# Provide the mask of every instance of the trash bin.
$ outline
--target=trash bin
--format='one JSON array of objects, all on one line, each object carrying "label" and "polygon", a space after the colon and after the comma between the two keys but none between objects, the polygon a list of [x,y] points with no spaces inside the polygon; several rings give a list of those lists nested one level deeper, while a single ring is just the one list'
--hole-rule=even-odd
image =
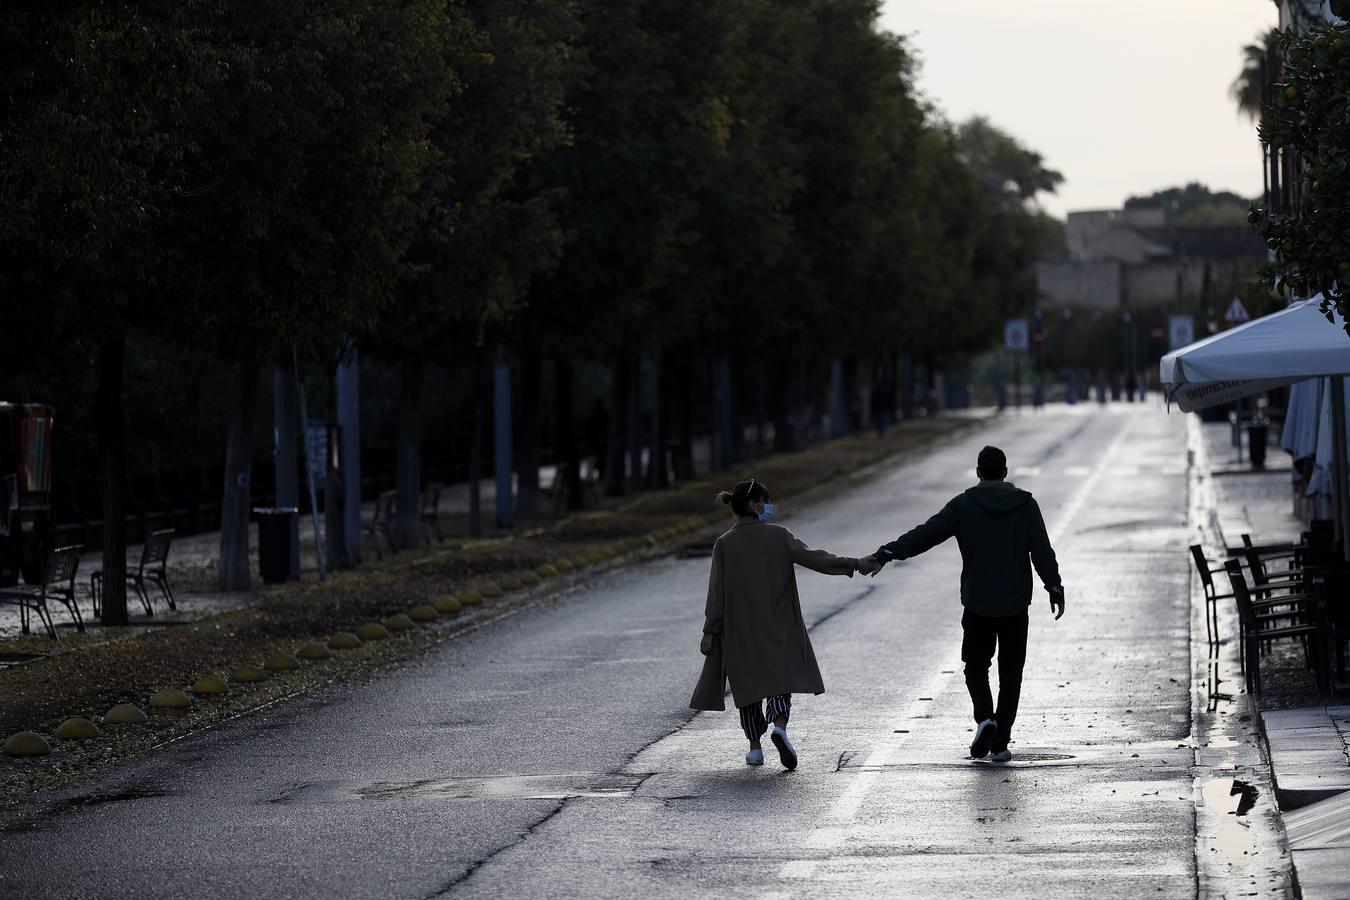
[{"label": "trash bin", "polygon": [[1263,469],[1265,464],[1267,445],[1267,438],[1269,422],[1265,418],[1254,417],[1246,424],[1249,442],[1249,457],[1254,469]]},{"label": "trash bin", "polygon": [[295,556],[293,536],[298,527],[298,507],[278,507],[274,508],[253,508],[258,523],[259,545],[259,568],[263,583],[274,584],[283,583],[298,574],[298,560]]}]

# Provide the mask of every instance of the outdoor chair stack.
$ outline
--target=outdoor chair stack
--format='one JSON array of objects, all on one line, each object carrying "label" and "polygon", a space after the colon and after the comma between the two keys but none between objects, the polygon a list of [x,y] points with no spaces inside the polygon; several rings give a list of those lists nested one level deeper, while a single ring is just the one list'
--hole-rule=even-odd
[{"label": "outdoor chair stack", "polygon": [[30,613],[36,613],[52,640],[58,638],[48,606],[48,599],[58,599],[70,612],[79,631],[83,632],[85,628],[75,599],[75,581],[82,548],[79,544],[56,549],[49,552],[40,585],[21,585],[0,589],[0,603],[19,605],[22,634],[30,633]]},{"label": "outdoor chair stack", "polygon": [[[170,610],[176,610],[176,601],[167,577],[167,560],[175,532],[172,528],[151,532],[144,543],[139,564],[134,571],[129,569],[126,573],[127,586],[133,590],[140,600],[147,616],[154,616],[149,589],[153,586],[168,604]],[[98,618],[101,614],[104,582],[102,569],[91,573],[91,590],[93,615]]]},{"label": "outdoor chair stack", "polygon": [[392,555],[398,552],[393,536],[393,523],[397,494],[395,490],[385,490],[378,495],[372,516],[364,525],[364,534],[373,544],[378,559],[383,560],[384,556],[379,543],[382,536]]},{"label": "outdoor chair stack", "polygon": [[439,507],[443,484],[439,482],[430,482],[422,493],[421,500],[420,521],[429,544],[433,534],[438,543],[444,541],[439,521]]},{"label": "outdoor chair stack", "polygon": [[[1345,679],[1345,642],[1350,633],[1346,620],[1345,581],[1350,572],[1342,561],[1329,523],[1316,521],[1297,543],[1258,545],[1249,534],[1243,534],[1241,547],[1229,548],[1230,559],[1225,566],[1239,618],[1239,656],[1251,690],[1261,691],[1261,659],[1274,641],[1293,640],[1301,645],[1306,663],[1315,674],[1319,692],[1331,690],[1331,655],[1334,648],[1339,678]],[[1203,581],[1215,574],[1196,546],[1191,549]],[[1212,643],[1217,641],[1217,619],[1206,620]],[[1224,597],[1214,594],[1212,583],[1205,590],[1208,605]]]}]

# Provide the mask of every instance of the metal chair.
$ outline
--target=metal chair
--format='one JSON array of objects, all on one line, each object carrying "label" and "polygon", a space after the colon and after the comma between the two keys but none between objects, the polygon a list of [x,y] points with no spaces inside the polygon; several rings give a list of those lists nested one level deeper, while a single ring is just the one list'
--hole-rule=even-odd
[{"label": "metal chair", "polygon": [[[1324,617],[1324,601],[1317,594],[1287,594],[1260,601],[1253,599],[1239,561],[1230,559],[1225,565],[1237,604],[1241,628],[1240,658],[1249,689],[1259,696],[1261,692],[1260,659],[1263,645],[1282,638],[1297,638],[1303,643],[1305,654],[1311,657],[1320,690],[1325,690],[1329,677],[1325,656],[1315,645],[1318,641]],[[1293,609],[1273,609],[1277,606],[1287,606]],[[1291,624],[1280,624],[1287,619]]]},{"label": "metal chair", "polygon": [[30,611],[35,612],[52,639],[59,639],[47,605],[49,597],[61,601],[71,613],[80,632],[86,631],[75,598],[75,581],[82,545],[73,545],[49,551],[41,584],[34,586],[16,586],[0,590],[0,602],[19,606],[22,633],[30,633]]},{"label": "metal chair", "polygon": [[428,484],[426,488],[421,495],[421,508],[419,517],[429,544],[433,533],[438,543],[444,541],[439,522],[439,505],[443,484],[439,482],[433,482]]},{"label": "metal chair", "polygon": [[[164,529],[151,533],[146,539],[137,569],[126,573],[127,584],[134,590],[141,601],[147,616],[153,616],[153,610],[149,594],[149,585],[153,584],[167,602],[170,610],[176,610],[176,601],[167,577],[167,559],[173,538],[176,533],[174,529]],[[103,586],[103,574],[100,569],[91,574],[91,588],[93,615],[98,618],[101,614]]]}]

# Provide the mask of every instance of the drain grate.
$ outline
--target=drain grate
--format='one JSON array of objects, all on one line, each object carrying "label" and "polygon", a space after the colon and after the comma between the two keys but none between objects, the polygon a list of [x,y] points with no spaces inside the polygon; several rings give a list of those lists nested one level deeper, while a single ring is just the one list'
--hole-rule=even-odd
[{"label": "drain grate", "polygon": [[644,775],[585,774],[551,775],[511,775],[449,778],[397,783],[379,783],[356,789],[355,794],[362,799],[387,799],[432,798],[461,800],[484,799],[508,800],[513,799],[622,798],[630,796],[648,776]]}]

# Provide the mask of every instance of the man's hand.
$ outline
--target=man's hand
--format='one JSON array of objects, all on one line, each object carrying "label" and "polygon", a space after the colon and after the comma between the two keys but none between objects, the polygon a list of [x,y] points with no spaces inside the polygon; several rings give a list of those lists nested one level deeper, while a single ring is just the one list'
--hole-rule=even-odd
[{"label": "man's hand", "polygon": [[1060,619],[1064,613],[1065,609],[1065,595],[1062,585],[1054,588],[1049,589],[1051,609],[1055,620]]},{"label": "man's hand", "polygon": [[714,634],[705,632],[702,637],[700,645],[700,651],[702,655],[706,656],[711,653],[713,646]]}]

